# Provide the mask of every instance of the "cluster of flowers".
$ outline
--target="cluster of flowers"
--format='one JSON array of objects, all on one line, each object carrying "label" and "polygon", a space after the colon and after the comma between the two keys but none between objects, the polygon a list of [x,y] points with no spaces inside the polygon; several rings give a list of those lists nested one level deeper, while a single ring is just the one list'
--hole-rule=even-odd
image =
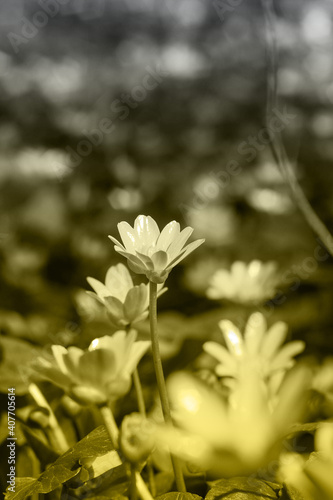
[{"label": "cluster of flowers", "polygon": [[[297,367],[291,370],[295,363],[294,357],[305,349],[304,341],[295,341],[284,344],[287,336],[287,325],[279,321],[269,327],[263,313],[255,312],[248,319],[243,332],[229,320],[221,320],[219,324],[222,334],[221,343],[210,341],[204,343],[203,350],[215,366],[215,378],[226,390],[223,394],[197,376],[186,373],[172,374],[167,383],[175,427],[150,421],[148,434],[143,431],[146,419],[136,414],[125,417],[120,438],[122,450],[129,461],[138,462],[147,458],[154,448],[167,449],[182,460],[214,475],[225,477],[254,474],[276,461],[280,464],[279,477],[302,491],[307,500],[317,500],[317,486],[323,493],[322,499],[332,498],[333,492],[323,478],[333,468],[333,449],[324,444],[323,435],[328,436],[332,444],[332,423],[317,433],[318,449],[324,449],[323,454],[316,460],[312,461],[290,453],[284,462],[293,466],[284,466],[279,463],[284,444],[292,425],[302,419],[305,412],[309,375],[307,367]],[[92,404],[103,406],[123,396],[129,391],[133,374],[140,360],[149,349],[150,341],[137,341],[137,332],[131,328],[137,323],[147,318],[149,311],[149,284],[134,285],[130,272],[122,263],[108,269],[104,284],[93,278],[87,278],[94,292],[88,292],[104,305],[112,324],[119,330],[111,336],[95,339],[86,350],[73,347],[52,346],[52,357],[39,359],[34,367],[42,376],[64,389],[69,396],[81,404]],[[158,297],[165,292],[164,283],[171,269],[204,241],[198,240],[186,245],[193,230],[188,227],[181,231],[178,222],[172,221],[161,232],[152,217],[138,216],[133,227],[123,221],[118,226],[122,243],[112,237],[117,252],[126,258],[130,269],[135,273],[144,275],[157,286]],[[209,297],[216,299],[224,298],[245,303],[263,301],[274,295],[278,281],[275,264],[254,261],[248,265],[238,262],[234,263],[230,272],[220,269],[213,278],[207,293]]]},{"label": "cluster of flowers", "polygon": [[[92,277],[86,278],[95,292],[88,292],[104,305],[112,324],[121,329],[113,335],[93,340],[87,351],[74,347],[52,346],[52,359],[40,358],[34,369],[44,377],[67,391],[70,396],[81,404],[93,403],[103,405],[125,395],[130,389],[131,377],[139,362],[150,346],[150,341],[136,341],[137,333],[133,330],[129,331],[133,325],[147,318],[148,314],[149,298],[148,284],[134,285],[131,275],[125,265],[119,264],[108,269],[104,284]],[[121,222],[118,227],[123,244],[111,236],[116,251],[127,258],[130,267],[135,273],[144,274],[151,281],[157,283],[158,297],[166,291],[163,284],[171,269],[204,241],[198,240],[185,246],[193,230],[190,226],[181,231],[179,223],[172,221],[160,232],[157,223],[150,217],[139,215],[135,221],[133,229],[127,222]]]}]

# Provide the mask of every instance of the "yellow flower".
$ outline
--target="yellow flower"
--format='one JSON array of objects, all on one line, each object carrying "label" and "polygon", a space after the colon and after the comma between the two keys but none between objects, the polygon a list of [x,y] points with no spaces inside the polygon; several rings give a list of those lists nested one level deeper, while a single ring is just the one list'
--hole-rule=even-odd
[{"label": "yellow flower", "polygon": [[148,279],[156,283],[164,283],[173,267],[174,267],[182,260],[205,241],[203,239],[197,240],[185,246],[184,246],[194,230],[190,227],[187,227],[181,231],[179,223],[173,221],[166,225],[161,233],[153,217],[141,215],[136,218],[133,229],[127,222],[122,222],[118,224],[118,229],[122,240],[122,244],[112,236],[108,236],[115,244],[115,250],[120,254],[127,258],[129,266],[133,271],[139,274],[145,274]]},{"label": "yellow flower", "polygon": [[305,389],[308,383],[308,375],[307,370],[300,369],[291,374],[288,384],[283,384],[279,393],[278,401],[273,411],[257,374],[253,367],[247,366],[243,371],[241,378],[233,397],[228,403],[200,381],[184,373],[175,374],[170,377],[168,385],[171,405],[174,410],[173,417],[179,428],[160,427],[156,434],[156,443],[169,448],[171,452],[188,462],[198,466],[203,470],[208,470],[217,475],[230,476],[251,474],[271,461],[277,459],[281,449],[283,438],[288,432],[290,427],[302,414],[305,404]]},{"label": "yellow flower", "polygon": [[328,422],[320,425],[315,435],[315,452],[311,453],[308,459],[295,453],[289,453],[282,457],[278,475],[280,480],[291,486],[301,493],[303,500],[332,500],[333,496],[333,422]]},{"label": "yellow flower", "polygon": [[132,331],[127,334],[123,331],[118,331],[112,336],[106,336],[93,340],[88,349],[85,351],[77,347],[66,348],[59,345],[52,345],[52,356],[51,360],[42,357],[38,358],[34,368],[38,373],[56,385],[62,388],[74,399],[83,404],[104,404],[109,400],[114,400],[125,395],[129,391],[131,384],[131,376],[138,363],[149,347],[150,341],[136,341],[137,332]]},{"label": "yellow flower", "polygon": [[230,271],[225,269],[220,269],[213,275],[207,293],[208,298],[215,299],[227,299],[235,302],[244,303],[263,302],[273,297],[277,291],[277,286],[279,281],[276,273],[277,267],[276,262],[270,262],[264,263],[258,260],[254,260],[247,264],[241,261],[235,261],[231,266]]},{"label": "yellow flower", "polygon": [[244,338],[236,326],[230,320],[223,320],[219,322],[219,326],[222,331],[227,348],[213,341],[204,343],[203,349],[217,360],[218,364],[215,369],[217,375],[220,376],[238,378],[241,369],[244,363],[252,363],[264,381],[270,382],[272,391],[275,392],[281,383],[286,371],[292,367],[295,363],[294,357],[305,349],[305,343],[302,341],[292,341],[281,347],[287,335],[287,325],[283,322],[278,322],[274,324],[268,329],[266,320],[262,313],[257,312],[251,315],[247,322],[244,333]]},{"label": "yellow flower", "polygon": [[[135,287],[131,276],[126,266],[122,264],[118,264],[109,268],[107,272],[104,284],[92,277],[88,277],[87,280],[96,293],[88,292],[91,295],[99,300],[106,308],[110,319],[113,325],[117,327],[123,327],[132,325],[147,318],[148,314],[149,299],[148,284],[142,284]],[[159,285],[159,296],[166,291],[166,288],[162,289],[162,285]]]}]

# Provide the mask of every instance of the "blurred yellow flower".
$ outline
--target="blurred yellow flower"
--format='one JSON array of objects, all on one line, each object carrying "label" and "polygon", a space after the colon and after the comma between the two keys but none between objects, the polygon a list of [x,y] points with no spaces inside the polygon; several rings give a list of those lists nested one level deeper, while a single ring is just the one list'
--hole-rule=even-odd
[{"label": "blurred yellow flower", "polygon": [[182,260],[205,241],[203,239],[197,240],[184,247],[193,230],[190,226],[180,231],[180,226],[178,222],[173,221],[166,225],[161,233],[153,217],[141,215],[136,218],[133,229],[127,222],[122,222],[117,225],[123,244],[110,235],[109,237],[115,244],[115,250],[120,254],[127,258],[129,266],[133,271],[139,274],[145,274],[148,279],[156,283],[164,283],[173,267],[174,267]]},{"label": "blurred yellow flower", "polygon": [[52,356],[50,360],[43,357],[38,358],[33,368],[43,377],[62,388],[74,399],[83,404],[104,404],[110,400],[114,400],[125,395],[129,391],[131,384],[131,376],[138,363],[150,346],[150,341],[136,341],[137,332],[131,330],[128,334],[124,331],[118,331],[112,336],[106,336],[93,340],[89,347],[86,351],[74,346],[68,348],[58,345],[52,345]]},{"label": "blurred yellow flower", "polygon": [[222,299],[227,299],[234,302],[241,303],[263,302],[271,298],[276,294],[279,281],[277,274],[277,266],[275,262],[270,262],[264,263],[258,260],[254,260],[247,264],[241,261],[235,261],[231,266],[230,270],[224,269],[220,269],[212,276],[207,292],[208,298],[217,300]]},{"label": "blurred yellow flower", "polygon": [[[110,320],[115,327],[124,327],[132,325],[147,318],[148,314],[149,298],[148,284],[141,284],[135,287],[131,276],[126,266],[122,264],[118,264],[109,268],[107,272],[104,284],[92,277],[86,279],[95,292],[87,292],[92,296],[98,299],[101,303],[105,305]],[[158,293],[159,296],[166,291],[166,288],[162,289],[162,285],[158,286]]]},{"label": "blurred yellow flower", "polygon": [[305,343],[302,341],[292,341],[281,347],[286,338],[287,332],[287,325],[283,322],[278,322],[274,324],[268,329],[266,320],[262,313],[257,312],[250,316],[245,327],[244,338],[237,326],[228,320],[223,320],[219,322],[219,326],[222,331],[227,348],[213,341],[206,342],[203,347],[205,351],[217,360],[218,364],[215,369],[217,376],[238,378],[241,370],[244,363],[251,363],[264,381],[269,383],[271,390],[275,393],[281,383],[286,371],[292,367],[295,363],[294,357],[305,349]]},{"label": "blurred yellow flower", "polygon": [[277,459],[281,449],[283,437],[287,434],[290,426],[301,417],[305,406],[305,393],[308,383],[308,370],[301,368],[290,374],[290,380],[280,388],[277,403],[272,411],[257,372],[251,366],[245,367],[232,399],[228,403],[199,380],[189,375],[182,373],[175,374],[170,377],[168,385],[174,420],[178,424],[178,429],[160,426],[155,434],[157,444],[167,447],[182,459],[214,474],[223,476],[248,475],[265,466],[269,461]]},{"label": "blurred yellow flower", "polygon": [[328,422],[320,425],[315,435],[315,452],[311,453],[308,458],[294,453],[289,453],[282,457],[278,475],[278,479],[295,488],[301,495],[304,500],[332,500],[333,494],[333,422]]}]

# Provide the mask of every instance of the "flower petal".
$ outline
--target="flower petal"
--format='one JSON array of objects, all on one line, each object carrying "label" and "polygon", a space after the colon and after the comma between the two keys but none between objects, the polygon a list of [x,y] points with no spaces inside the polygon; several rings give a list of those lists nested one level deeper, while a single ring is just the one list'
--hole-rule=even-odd
[{"label": "flower petal", "polygon": [[140,271],[133,271],[141,274],[146,272],[146,268],[144,262],[137,256],[125,251],[115,249],[121,255],[127,258],[128,260],[129,267],[133,270],[130,265],[131,262],[137,269],[140,269]]},{"label": "flower petal", "polygon": [[133,281],[129,272],[127,268],[124,264],[120,263],[110,267],[107,272],[105,282],[107,288],[110,292],[109,295],[115,296],[123,303],[129,290],[133,287]]},{"label": "flower petal", "polygon": [[268,359],[272,359],[275,354],[286,339],[288,328],[287,324],[281,321],[277,322],[271,326],[262,342],[261,353],[262,356]]},{"label": "flower petal", "polygon": [[117,365],[116,358],[116,353],[107,349],[94,349],[86,352],[82,355],[79,361],[78,372],[81,381],[90,386],[95,386],[98,390],[105,384],[108,379],[116,376]]},{"label": "flower petal", "polygon": [[103,299],[108,296],[112,295],[110,291],[103,283],[96,279],[91,277],[87,277],[87,281],[89,284],[94,290],[99,298]]},{"label": "flower petal", "polygon": [[[173,374],[169,377],[168,386],[172,406],[175,410],[174,417],[177,423],[193,434],[201,436],[207,441],[217,447],[221,440],[225,445],[225,437],[228,433],[229,427],[227,417],[227,411],[224,402],[217,394],[195,379],[184,373]],[[219,429],[218,433],[215,431]]]},{"label": "flower petal", "polygon": [[122,319],[124,319],[124,311],[123,304],[120,300],[115,297],[106,297],[105,300],[105,304],[108,312],[114,320],[118,321]]},{"label": "flower petal", "polygon": [[220,363],[226,367],[233,371],[237,369],[237,363],[235,359],[225,347],[213,341],[209,341],[204,343],[203,347],[204,351],[208,353]]},{"label": "flower petal", "polygon": [[168,252],[170,260],[174,260],[183,248],[186,242],[189,238],[193,232],[193,228],[189,227],[185,227],[180,233],[178,237],[173,240],[168,249]]},{"label": "flower petal", "polygon": [[64,362],[68,371],[71,375],[75,377],[79,363],[79,361],[80,357],[84,354],[83,350],[77,347],[73,346],[72,346],[68,348],[67,352],[67,356],[64,357]]},{"label": "flower petal", "polygon": [[180,232],[180,227],[179,223],[175,221],[172,221],[166,225],[162,231],[159,237],[157,242],[157,246],[159,250],[167,251],[171,243],[176,240],[179,236]]},{"label": "flower petal", "polygon": [[227,320],[222,320],[219,322],[219,326],[222,331],[225,340],[230,353],[236,356],[241,356],[244,354],[244,350],[243,339],[241,334],[239,330],[231,321]]},{"label": "flower petal", "polygon": [[133,373],[139,362],[144,355],[150,347],[151,343],[150,341],[138,341],[133,344],[133,345],[125,365],[122,371],[127,374],[130,375]]},{"label": "flower petal", "polygon": [[64,374],[68,374],[68,371],[66,365],[64,361],[64,358],[67,354],[67,349],[64,347],[60,345],[52,345],[51,350],[52,348],[52,353],[57,364],[59,368]]},{"label": "flower petal", "polygon": [[245,328],[244,335],[244,343],[247,351],[249,355],[254,355],[259,353],[261,344],[267,328],[267,323],[265,318],[262,313],[258,312],[251,315],[248,320]]},{"label": "flower petal", "polygon": [[136,245],[137,245],[135,232],[131,226],[127,223],[127,222],[123,221],[117,225],[120,236],[127,251],[131,252],[129,253],[134,253]]},{"label": "flower petal", "polygon": [[152,270],[154,267],[151,257],[143,253],[141,253],[137,251],[136,254],[143,263],[147,270]]},{"label": "flower petal", "polygon": [[117,252],[119,250],[127,251],[126,250],[126,249],[124,245],[120,243],[117,239],[110,235],[108,237],[115,245],[114,249],[118,248]]},{"label": "flower petal", "polygon": [[129,323],[131,323],[136,320],[138,316],[142,314],[148,306],[148,290],[146,284],[142,284],[131,288],[127,294],[124,304],[124,314]]},{"label": "flower petal", "polygon": [[44,358],[37,358],[36,362],[32,366],[33,370],[39,374],[43,378],[64,389],[64,390],[68,389],[71,384],[71,378],[67,375],[61,371],[60,371],[58,367],[48,362],[46,362]]},{"label": "flower petal", "polygon": [[301,341],[293,341],[283,346],[276,356],[272,361],[270,367],[271,371],[273,371],[281,369],[285,369],[289,367],[291,360],[293,363],[293,357],[297,355],[302,352],[305,348],[305,342]]},{"label": "flower petal", "polygon": [[[159,229],[157,224],[153,218],[149,216],[139,215],[136,219],[134,224],[134,228],[136,241],[139,241],[139,244],[145,246],[150,246],[155,245],[160,233]],[[136,244],[136,250],[138,250],[138,246]]]},{"label": "flower petal", "polygon": [[174,267],[181,261],[197,248],[206,241],[204,240],[206,239],[200,239],[193,242],[188,245],[183,249],[183,253],[177,258],[168,264],[167,270],[169,270]]},{"label": "flower petal", "polygon": [[160,251],[155,252],[151,257],[154,266],[154,270],[159,271],[161,271],[165,269],[168,262],[168,254],[164,251],[160,250]]}]

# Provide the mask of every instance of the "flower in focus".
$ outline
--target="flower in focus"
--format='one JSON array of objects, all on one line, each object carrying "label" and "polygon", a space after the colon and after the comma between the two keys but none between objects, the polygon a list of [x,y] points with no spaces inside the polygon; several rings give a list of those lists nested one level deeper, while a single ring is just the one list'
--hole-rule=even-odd
[{"label": "flower in focus", "polygon": [[138,463],[146,460],[151,453],[155,445],[155,441],[153,436],[154,426],[152,422],[145,418],[139,413],[132,413],[132,414],[125,416],[122,422],[120,432],[120,447],[123,454],[128,461],[132,463]]},{"label": "flower in focus", "polygon": [[89,347],[86,351],[74,346],[68,348],[58,345],[52,345],[53,358],[50,360],[39,357],[33,368],[42,376],[63,389],[74,399],[82,404],[104,404],[109,400],[114,400],[125,395],[129,391],[131,384],[131,376],[138,363],[149,347],[150,341],[136,341],[137,332],[132,331],[127,334],[123,331],[118,331],[112,336],[106,336],[93,340]]},{"label": "flower in focus", "polygon": [[216,272],[211,279],[207,294],[208,298],[213,299],[227,299],[235,302],[244,303],[263,302],[273,297],[276,293],[279,280],[276,272],[277,266],[275,262],[270,262],[264,263],[258,260],[254,260],[247,264],[241,261],[235,261],[231,266],[231,270],[221,269]]},{"label": "flower in focus", "polygon": [[[87,280],[96,293],[92,292],[87,292],[98,299],[105,306],[111,321],[116,327],[125,327],[134,324],[147,318],[148,314],[149,299],[148,284],[142,284],[135,286],[128,270],[124,264],[118,264],[109,268],[107,272],[104,284],[92,277],[88,277]],[[162,285],[160,285],[158,291],[158,296],[166,291],[166,288],[162,289]]]},{"label": "flower in focus", "polygon": [[305,393],[308,383],[308,370],[301,368],[291,373],[288,382],[282,386],[278,396],[278,401],[273,411],[271,408],[257,372],[248,365],[242,372],[242,376],[232,399],[228,403],[199,380],[184,373],[175,374],[170,377],[168,385],[174,420],[179,428],[160,427],[156,433],[157,444],[166,446],[173,453],[186,461],[218,475],[227,476],[251,474],[271,461],[278,458],[282,445],[283,438],[289,431],[290,426],[302,416],[306,402]]},{"label": "flower in focus", "polygon": [[258,372],[262,379],[267,382],[273,394],[278,389],[286,372],[296,363],[293,357],[302,352],[306,344],[302,341],[292,341],[281,347],[286,338],[287,332],[287,325],[283,322],[278,322],[274,324],[268,329],[266,320],[262,313],[257,312],[250,316],[245,327],[244,338],[236,326],[230,320],[223,320],[219,322],[219,326],[222,331],[227,348],[213,341],[206,342],[202,348],[219,362],[214,371],[218,376],[238,378],[242,367],[245,363],[252,364]]},{"label": "flower in focus", "polygon": [[197,240],[185,246],[184,246],[194,230],[190,227],[186,227],[181,232],[179,222],[173,221],[167,224],[161,233],[153,217],[141,215],[136,218],[133,229],[127,222],[122,222],[118,224],[118,229],[123,243],[121,243],[113,237],[109,236],[111,240],[115,243],[115,250],[120,254],[127,258],[129,266],[133,271],[139,274],[145,274],[148,279],[156,283],[164,283],[173,267],[174,267],[182,260],[204,242],[204,239]]},{"label": "flower in focus", "polygon": [[320,425],[315,435],[315,452],[311,453],[308,459],[295,453],[289,453],[282,457],[281,463],[278,474],[280,480],[291,486],[299,492],[304,500],[331,500],[333,496],[333,422],[328,422]]}]

